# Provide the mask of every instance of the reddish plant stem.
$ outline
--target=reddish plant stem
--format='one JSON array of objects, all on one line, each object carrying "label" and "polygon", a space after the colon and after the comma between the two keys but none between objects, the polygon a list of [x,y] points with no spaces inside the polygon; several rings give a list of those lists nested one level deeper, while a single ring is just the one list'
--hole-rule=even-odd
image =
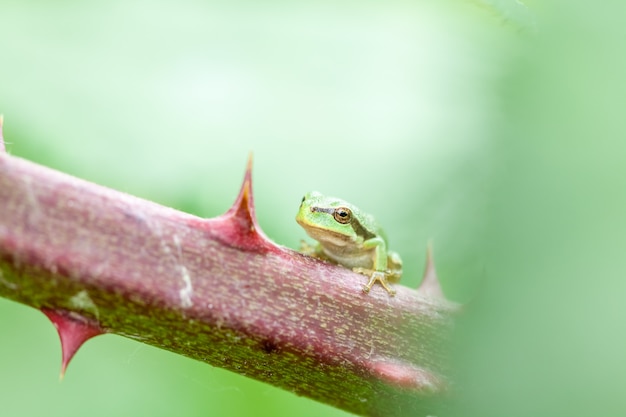
[{"label": "reddish plant stem", "polygon": [[272,243],[260,232],[254,216],[249,168],[238,201],[223,217],[203,219],[124,194],[0,153],[0,295],[46,311],[82,316],[103,331],[123,335],[264,381],[360,415],[401,415],[434,414],[447,389],[446,347],[455,305],[401,286],[393,299],[378,285],[368,295],[361,292],[364,277],[343,268],[318,261]]}]

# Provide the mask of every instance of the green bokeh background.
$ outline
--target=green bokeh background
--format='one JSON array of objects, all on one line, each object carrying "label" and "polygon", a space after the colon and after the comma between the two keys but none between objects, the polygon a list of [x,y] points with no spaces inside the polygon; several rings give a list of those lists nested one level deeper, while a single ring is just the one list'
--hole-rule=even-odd
[{"label": "green bokeh background", "polygon": [[[266,234],[279,244],[295,248],[304,234],[293,220],[302,194],[312,189],[344,198],[377,215],[406,265],[403,285],[415,287],[421,278],[426,242],[433,238],[439,275],[450,299],[469,303],[455,338],[458,391],[456,416],[626,416],[626,281],[625,277],[626,79],[626,5],[619,2],[465,2],[279,2],[11,1],[0,4],[0,111],[5,117],[5,135],[10,153],[85,179],[203,217],[224,213],[237,194],[248,153],[255,153],[254,188],[258,219]],[[42,416],[168,416],[173,415],[340,416],[346,413],[255,381],[111,334],[89,341],[74,359],[62,384],[57,381],[61,349],[54,329],[40,312],[0,298],[0,415]]]}]

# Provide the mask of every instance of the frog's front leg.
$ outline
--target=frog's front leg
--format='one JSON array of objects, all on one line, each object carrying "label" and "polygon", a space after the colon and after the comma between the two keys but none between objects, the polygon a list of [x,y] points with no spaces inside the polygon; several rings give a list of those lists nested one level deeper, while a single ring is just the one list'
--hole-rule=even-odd
[{"label": "frog's front leg", "polygon": [[300,240],[300,245],[299,252],[305,255],[310,256],[316,256],[317,248],[316,246],[311,245],[307,242],[304,240]]},{"label": "frog's front leg", "polygon": [[368,282],[363,288],[363,292],[368,293],[374,284],[378,281],[392,297],[397,292],[389,286],[387,266],[388,266],[388,255],[385,242],[382,238],[378,237],[367,240],[363,244],[363,249],[373,249],[373,262],[371,271],[365,268],[354,268],[353,271],[371,276]]},{"label": "frog's front leg", "polygon": [[299,252],[305,255],[320,259],[326,261],[331,261],[328,257],[324,252],[321,245],[317,242],[315,245],[311,245],[305,241],[301,239],[300,244]]}]

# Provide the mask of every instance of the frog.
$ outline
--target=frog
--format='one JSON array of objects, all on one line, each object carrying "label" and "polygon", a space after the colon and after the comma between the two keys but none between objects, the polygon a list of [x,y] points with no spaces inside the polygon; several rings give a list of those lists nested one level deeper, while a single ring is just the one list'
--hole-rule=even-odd
[{"label": "frog", "polygon": [[391,297],[397,293],[389,284],[398,282],[402,275],[402,261],[398,253],[388,249],[388,241],[385,233],[373,216],[364,212],[355,206],[341,199],[324,195],[316,191],[312,191],[305,194],[301,202],[296,218],[297,223],[302,226],[308,235],[318,242],[314,247],[302,241],[300,251],[305,254],[343,266],[363,275],[369,276],[369,280],[361,290],[365,293],[369,293],[375,283],[379,282]]}]

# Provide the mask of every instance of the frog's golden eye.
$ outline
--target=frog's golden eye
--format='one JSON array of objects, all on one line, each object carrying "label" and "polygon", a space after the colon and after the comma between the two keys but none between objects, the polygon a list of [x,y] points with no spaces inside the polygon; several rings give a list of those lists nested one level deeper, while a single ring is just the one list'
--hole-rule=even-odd
[{"label": "frog's golden eye", "polygon": [[334,219],[338,222],[342,224],[346,224],[350,222],[351,220],[352,215],[351,210],[345,207],[339,207],[335,209],[333,213]]}]

